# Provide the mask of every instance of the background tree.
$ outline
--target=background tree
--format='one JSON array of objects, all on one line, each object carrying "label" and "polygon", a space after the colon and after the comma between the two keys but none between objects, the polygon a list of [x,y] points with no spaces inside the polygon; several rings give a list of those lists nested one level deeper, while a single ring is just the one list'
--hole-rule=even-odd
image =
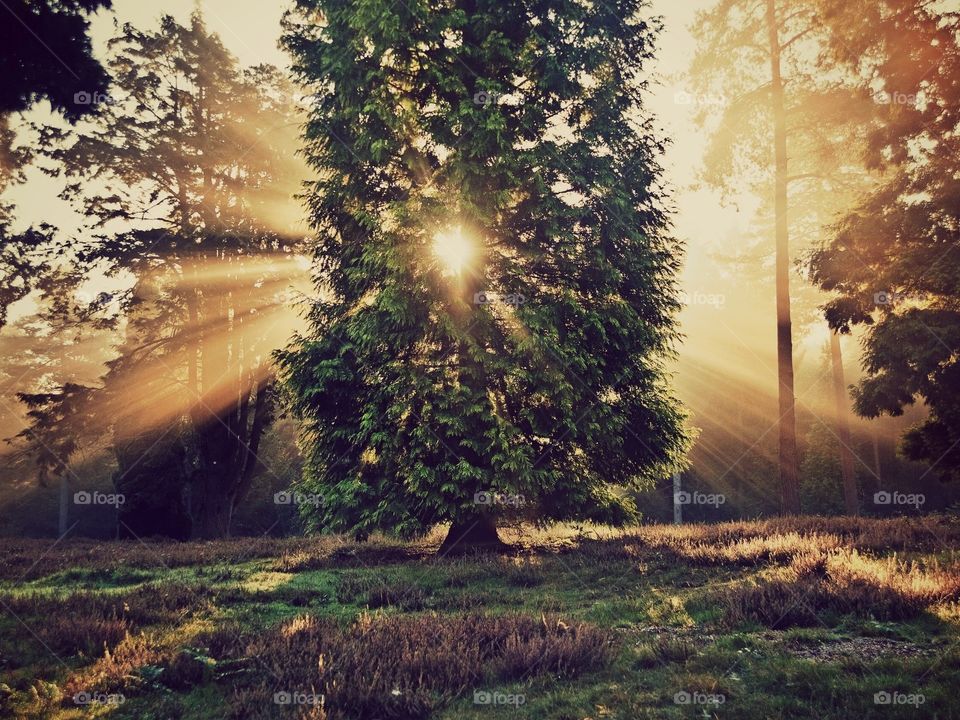
[{"label": "background tree", "polygon": [[868,167],[883,172],[883,182],[835,226],[832,236],[813,257],[812,277],[821,287],[838,294],[825,308],[831,326],[848,333],[854,325],[868,326],[863,363],[866,376],[855,389],[855,409],[864,416],[900,415],[904,407],[920,399],[929,409],[929,418],[904,435],[904,448],[909,458],[926,460],[945,477],[955,477],[960,467],[960,371],[957,361],[960,344],[960,214],[960,152],[956,130],[960,121],[960,46],[960,15],[931,3],[882,2],[876,3],[824,3],[824,14],[831,19],[831,43],[823,61],[846,67],[860,76],[859,92],[880,102],[886,111],[882,121],[863,126],[868,138],[864,160]]},{"label": "background tree", "polygon": [[109,80],[105,70],[93,55],[90,40],[87,34],[89,28],[88,15],[100,9],[111,7],[111,0],[7,0],[4,4],[5,16],[0,28],[0,71],[5,79],[0,89],[0,113],[22,112],[41,99],[47,99],[54,110],[73,120],[89,112],[92,104],[77,94],[91,97],[106,93]]},{"label": "background tree", "polygon": [[[86,99],[105,95],[109,78],[100,63],[93,57],[86,16],[99,9],[111,7],[111,0],[10,0],[3,4],[3,21],[0,25],[0,74],[4,79],[0,87],[0,194],[13,182],[22,181],[22,169],[33,154],[26,148],[15,146],[16,133],[10,123],[11,115],[28,109],[40,100],[47,100],[53,109],[72,122],[95,110],[96,106]],[[0,329],[6,324],[8,306],[29,294],[34,279],[48,267],[50,227],[16,234],[10,231],[14,208],[8,203],[0,203]]]},{"label": "background tree", "polygon": [[106,301],[105,295],[89,298],[80,288],[84,278],[82,273],[61,267],[48,267],[35,279],[36,305],[34,312],[17,322],[24,332],[17,344],[22,357],[6,366],[15,368],[10,388],[20,388],[15,397],[27,408],[27,426],[17,434],[17,455],[32,460],[41,487],[53,480],[59,480],[58,534],[62,536],[67,530],[71,497],[72,459],[82,448],[102,443],[99,426],[90,401],[104,361],[109,357],[110,334],[101,327],[97,317]]},{"label": "background tree", "polygon": [[[112,362],[97,401],[114,432],[118,490],[134,498],[122,518],[128,532],[183,534],[183,515],[189,516],[189,532],[197,538],[227,535],[232,515],[258,468],[257,448],[273,413],[271,350],[288,337],[290,317],[281,312],[283,296],[298,271],[292,253],[297,241],[295,225],[278,216],[304,173],[293,157],[297,120],[292,89],[275,68],[260,66],[243,70],[196,13],[185,27],[166,15],[153,33],[125,25],[110,43],[108,66],[113,77],[112,101],[73,133],[46,127],[43,139],[56,172],[70,179],[64,194],[94,220],[100,235],[79,244],[79,257],[87,272],[134,278],[115,298],[117,327],[125,334],[119,358]],[[157,519],[166,507],[169,523]]]},{"label": "background tree", "polygon": [[[760,248],[752,242],[739,266],[765,269],[764,260],[773,249],[777,324],[777,366],[779,401],[779,470],[783,512],[800,512],[797,431],[797,399],[795,390],[793,344],[797,331],[813,318],[819,295],[804,287],[791,286],[791,253],[816,240],[824,223],[833,220],[831,214],[845,208],[865,185],[866,177],[856,153],[858,121],[873,117],[873,105],[851,89],[839,73],[822,73],[816,59],[828,40],[821,10],[808,0],[769,0],[759,3],[736,0],[723,0],[698,16],[695,32],[702,41],[690,73],[695,86],[716,100],[703,106],[699,118],[705,125],[715,110],[720,113],[706,157],[704,180],[735,195],[747,189],[763,200],[757,236],[776,239]],[[847,477],[849,513],[856,512],[855,496],[850,493],[852,475]],[[757,143],[757,137],[769,137],[769,143]]]},{"label": "background tree", "polygon": [[[680,248],[667,234],[657,158],[662,148],[642,110],[642,67],[652,56],[656,29],[637,0],[588,3],[577,0],[541,5],[466,0],[361,6],[339,0],[301,1],[288,21],[287,45],[295,57],[295,72],[316,93],[306,130],[307,156],[320,176],[307,197],[317,237],[313,250],[320,299],[310,311],[311,330],[280,356],[293,408],[304,424],[307,463],[304,487],[323,496],[321,508],[303,506],[312,527],[332,531],[420,533],[440,522],[452,522],[446,545],[496,543],[497,494],[525,500],[525,513],[534,520],[589,519],[622,522],[634,516],[631,500],[616,488],[642,485],[669,474],[683,449],[682,416],[668,389],[663,365],[676,336],[673,321]],[[523,295],[512,302],[489,302],[493,293]]]}]

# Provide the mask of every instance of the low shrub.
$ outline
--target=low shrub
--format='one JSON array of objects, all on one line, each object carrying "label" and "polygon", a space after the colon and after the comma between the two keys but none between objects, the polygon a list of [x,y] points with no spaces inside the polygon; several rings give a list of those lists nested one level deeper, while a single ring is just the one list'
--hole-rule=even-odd
[{"label": "low shrub", "polygon": [[956,567],[944,568],[937,563],[925,564],[901,561],[896,556],[878,559],[848,549],[825,553],[807,553],[799,556],[778,576],[728,590],[723,596],[726,623],[734,625],[752,621],[772,628],[820,624],[824,614],[853,615],[880,620],[901,620],[915,617],[933,605],[960,600],[960,573]]},{"label": "low shrub", "polygon": [[452,698],[486,681],[510,682],[542,673],[567,678],[603,664],[609,659],[611,638],[607,633],[588,625],[569,626],[557,619],[544,617],[467,615],[450,617],[433,615],[377,617],[366,615],[347,628],[331,620],[302,615],[251,643],[245,654],[256,658],[269,679],[242,689],[235,698],[234,717],[245,717],[258,712],[257,703],[276,692],[296,692],[322,695],[327,717],[424,718]]},{"label": "low shrub", "polygon": [[427,606],[428,595],[423,588],[411,581],[403,579],[377,577],[369,575],[348,575],[338,577],[336,589],[337,601],[343,603],[356,603],[364,605],[371,609],[376,609],[390,606],[409,611],[420,610]]}]

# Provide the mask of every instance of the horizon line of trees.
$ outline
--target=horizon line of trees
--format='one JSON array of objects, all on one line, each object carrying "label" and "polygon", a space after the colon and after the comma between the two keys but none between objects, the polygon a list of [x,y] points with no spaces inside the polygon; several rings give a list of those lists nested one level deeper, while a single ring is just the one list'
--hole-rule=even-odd
[{"label": "horizon line of trees", "polygon": [[[644,110],[645,66],[654,60],[658,26],[640,0],[613,0],[600,6],[569,0],[547,9],[470,0],[364,10],[331,0],[300,0],[284,21],[284,43],[294,60],[292,79],[270,66],[241,67],[196,12],[185,25],[166,15],[154,31],[119,25],[101,66],[87,36],[89,14],[111,6],[106,0],[13,3],[21,21],[43,33],[57,29],[77,72],[51,74],[37,43],[20,38],[0,50],[0,64],[27,68],[0,93],[1,189],[20,180],[30,161],[63,182],[63,195],[88,221],[79,237],[65,238],[49,224],[14,233],[12,207],[2,207],[0,329],[11,304],[30,295],[37,303],[7,355],[7,385],[27,410],[19,450],[36,464],[41,481],[60,483],[60,533],[66,532],[73,460],[88,446],[113,456],[113,489],[127,498],[116,515],[121,535],[211,538],[229,535],[237,508],[266,471],[259,450],[278,413],[297,421],[305,465],[294,487],[323,501],[299,507],[307,530],[420,534],[442,521],[453,523],[447,544],[497,544],[496,524],[504,519],[629,522],[640,517],[644,494],[684,466],[690,438],[666,371],[678,341],[676,283],[683,248],[669,233],[660,163],[663,146]],[[960,15],[927,3],[820,0],[722,0],[697,19],[701,46],[690,73],[696,86],[734,97],[713,132],[703,179],[732,193],[747,190],[765,199],[760,227],[772,240],[778,354],[777,463],[781,512],[837,508],[833,494],[802,481],[838,473],[845,514],[858,514],[865,486],[856,430],[846,420],[848,400],[839,341],[832,341],[827,365],[836,412],[827,422],[795,397],[794,319],[823,317],[833,332],[863,334],[863,376],[853,390],[854,410],[863,417],[898,416],[919,400],[929,415],[905,435],[904,453],[947,481],[960,472],[960,174],[956,130],[960,122]],[[67,123],[35,124],[33,146],[19,146],[9,119],[45,98]],[[450,272],[430,250],[437,237],[462,231],[473,251],[460,272]],[[308,175],[304,196],[311,233],[292,224],[287,206]],[[520,292],[535,300],[515,306],[475,302],[477,294]],[[305,327],[288,343],[296,318],[291,298],[309,285]],[[833,297],[819,309],[811,287],[790,289],[792,267]],[[477,504],[483,492],[524,497],[524,509]],[[82,103],[82,92],[101,93],[110,102]],[[912,103],[876,102],[911,91]],[[308,109],[295,101],[301,89],[311,93]]]}]

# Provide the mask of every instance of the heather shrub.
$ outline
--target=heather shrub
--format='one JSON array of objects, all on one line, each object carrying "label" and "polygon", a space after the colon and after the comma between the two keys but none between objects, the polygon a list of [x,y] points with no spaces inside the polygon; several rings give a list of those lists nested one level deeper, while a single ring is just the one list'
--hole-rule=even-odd
[{"label": "heather shrub", "polygon": [[881,620],[901,620],[915,617],[933,605],[960,600],[960,573],[956,566],[945,568],[937,563],[904,562],[895,556],[877,559],[849,548],[826,553],[806,553],[797,557],[790,566],[775,576],[726,591],[722,598],[727,623],[734,624],[751,621],[770,627],[813,625],[822,622],[824,613],[840,615],[849,614]]},{"label": "heather shrub", "polygon": [[73,674],[67,679],[64,690],[64,696],[71,697],[78,692],[95,693],[110,693],[123,691],[139,683],[138,672],[147,666],[158,666],[171,652],[154,635],[143,633],[135,635],[127,634],[112,648],[107,648],[103,656],[91,665],[85,667]]},{"label": "heather shrub", "polygon": [[[347,628],[331,620],[302,615],[252,642],[245,654],[257,657],[275,691],[295,691],[323,694],[325,711],[330,718],[423,718],[454,697],[485,682],[507,682],[542,673],[566,678],[603,664],[610,656],[610,638],[605,632],[587,625],[569,626],[556,618],[516,616],[493,617],[484,615],[448,616],[429,615],[380,617],[366,615]],[[254,684],[236,695],[234,713],[238,718],[248,712],[264,712],[256,705],[271,694],[263,683]]]},{"label": "heather shrub", "polygon": [[100,592],[83,590],[67,594],[35,593],[10,594],[3,597],[3,602],[8,610],[30,628],[29,637],[35,637],[46,648],[63,657],[77,656],[98,657],[104,653],[105,648],[116,645],[130,633],[151,625],[177,623],[190,614],[200,612],[209,607],[211,593],[204,587],[170,583],[159,585],[149,585],[122,592]]}]

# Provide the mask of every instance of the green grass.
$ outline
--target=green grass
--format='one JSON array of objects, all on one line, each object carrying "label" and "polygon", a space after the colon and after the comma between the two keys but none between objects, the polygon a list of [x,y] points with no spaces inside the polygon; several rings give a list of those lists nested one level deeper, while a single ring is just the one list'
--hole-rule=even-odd
[{"label": "green grass", "polygon": [[[957,537],[954,520],[940,518],[938,527],[950,529],[948,546],[928,547],[913,529],[871,521],[836,528],[845,546],[862,549],[860,558],[813,537],[832,530],[827,526],[789,528],[757,524],[757,535],[776,550],[767,555],[734,543],[751,525],[696,529],[649,528],[590,540],[559,528],[554,538],[539,535],[513,557],[437,559],[429,543],[405,546],[382,539],[346,549],[296,540],[274,543],[249,557],[235,556],[236,543],[197,545],[197,561],[190,564],[191,547],[179,547],[172,568],[112,543],[99,554],[85,550],[89,563],[64,566],[80,554],[76,548],[35,548],[64,556],[44,559],[44,570],[21,581],[8,577],[0,586],[0,716],[19,718],[154,718],[295,717],[296,708],[270,701],[277,690],[311,691],[311,687],[284,687],[292,678],[321,687],[320,652],[296,638],[305,615],[329,624],[310,632],[328,645],[325,672],[338,663],[393,672],[400,687],[424,663],[432,667],[429,688],[415,698],[416,677],[406,690],[382,693],[360,676],[327,698],[329,718],[368,717],[355,709],[366,702],[387,717],[601,719],[721,717],[740,718],[960,718],[960,611],[957,604]],[[781,625],[730,615],[730,597],[746,588],[805,571],[833,573],[816,622]],[[449,647],[471,647],[472,624],[479,634],[490,618],[515,619],[524,630],[505,630],[506,645],[491,646],[492,656],[441,678],[450,662],[418,656],[433,632],[466,620]],[[834,564],[804,571],[803,547],[784,550],[781,535],[796,528]],[[877,617],[856,599],[870,582],[869,597],[897,596],[897,617]],[[124,695],[122,704],[77,706],[70,697],[77,689]],[[913,562],[917,591],[896,582],[906,574],[879,562],[896,554]],[[923,705],[874,703],[874,694],[882,691],[923,696]],[[485,692],[514,701],[510,704],[478,703]],[[364,629],[385,624],[394,628],[381,637]],[[607,649],[598,656],[587,647],[599,638]],[[844,561],[861,568],[847,578]],[[406,642],[410,651],[386,657]],[[8,552],[30,555],[21,543]],[[766,602],[766,596],[748,596],[749,603]],[[117,552],[125,553],[121,564],[110,563]],[[422,629],[406,620],[428,619]],[[676,702],[687,697],[714,703]]]}]

